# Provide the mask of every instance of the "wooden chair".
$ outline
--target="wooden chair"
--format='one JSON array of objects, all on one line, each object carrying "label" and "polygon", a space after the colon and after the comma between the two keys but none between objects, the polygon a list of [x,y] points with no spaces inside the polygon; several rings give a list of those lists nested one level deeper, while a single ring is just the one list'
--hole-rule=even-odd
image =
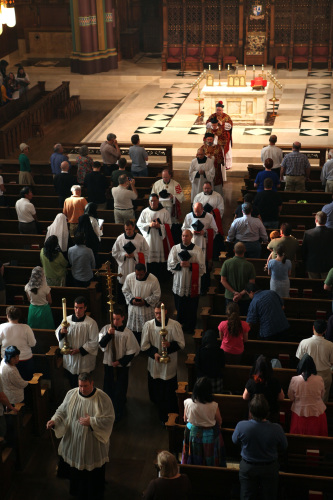
[{"label": "wooden chair", "polygon": [[184,70],[187,71],[202,71],[203,67],[202,58],[202,51],[201,46],[197,45],[188,44],[186,47],[186,51],[184,59]]},{"label": "wooden chair", "polygon": [[172,45],[168,45],[162,55],[162,71],[166,71],[169,64],[176,65],[183,69],[183,48],[182,44],[176,44]]},{"label": "wooden chair", "polygon": [[276,71],[278,69],[278,65],[281,64],[285,65],[286,69],[288,69],[288,56],[285,55],[275,56],[275,67]]},{"label": "wooden chair", "polygon": [[237,60],[236,56],[224,56],[223,59],[223,67],[226,68],[228,64],[231,65],[232,65],[237,62],[235,61]]},{"label": "wooden chair", "polygon": [[309,71],[313,70],[312,69],[313,63],[317,63],[327,65],[329,72],[331,68],[332,59],[330,55],[330,50],[328,46],[329,45],[315,44],[314,44],[312,48],[312,54],[310,59],[309,57]]},{"label": "wooden chair", "polygon": [[308,45],[300,44],[295,44],[293,47],[292,57],[289,60],[289,70],[292,70],[293,64],[297,63],[298,64],[307,64],[308,66],[309,56],[309,47]]},{"label": "wooden chair", "polygon": [[211,64],[211,65],[215,64],[219,64],[221,60],[220,55],[220,49],[219,45],[215,44],[217,45],[205,45],[204,48],[203,60],[203,64]]}]

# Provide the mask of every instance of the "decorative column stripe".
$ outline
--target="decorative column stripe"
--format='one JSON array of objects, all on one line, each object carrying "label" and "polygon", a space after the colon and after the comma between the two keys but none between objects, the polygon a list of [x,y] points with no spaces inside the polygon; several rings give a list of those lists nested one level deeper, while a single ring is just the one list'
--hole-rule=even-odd
[{"label": "decorative column stripe", "polygon": [[104,51],[100,51],[93,53],[87,53],[73,52],[71,56],[71,60],[72,59],[83,61],[89,61],[108,58],[108,57],[115,56],[117,55],[116,49],[107,49]]},{"label": "decorative column stripe", "polygon": [[111,12],[106,12],[105,15],[105,22],[110,23],[114,22],[113,21],[113,13]]},{"label": "decorative column stripe", "polygon": [[97,19],[98,27],[97,31],[98,35],[98,46],[99,50],[105,50],[107,46],[106,37],[105,25],[104,20],[104,1],[102,0],[96,0],[96,7]]},{"label": "decorative column stripe", "polygon": [[82,17],[79,17],[79,26],[82,27],[86,27],[97,24],[97,21],[96,16],[86,16]]},{"label": "decorative column stripe", "polygon": [[81,40],[80,35],[79,20],[79,13],[78,0],[71,0],[70,4],[71,14],[72,39],[73,51],[80,51],[81,49]]}]

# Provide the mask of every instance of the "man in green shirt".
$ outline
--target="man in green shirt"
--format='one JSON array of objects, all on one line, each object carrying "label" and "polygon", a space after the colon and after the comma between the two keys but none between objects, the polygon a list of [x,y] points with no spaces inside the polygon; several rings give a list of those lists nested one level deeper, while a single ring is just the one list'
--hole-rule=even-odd
[{"label": "man in green shirt", "polygon": [[241,315],[246,316],[250,302],[250,299],[248,295],[245,291],[245,287],[248,282],[255,283],[255,279],[256,275],[254,265],[248,261],[244,257],[246,250],[245,245],[241,242],[235,243],[234,250],[235,256],[232,258],[225,261],[221,270],[221,282],[225,289],[225,302],[226,306],[233,301],[238,303]]},{"label": "man in green shirt", "polygon": [[19,184],[28,185],[33,185],[35,184],[32,176],[31,173],[30,161],[28,157],[30,147],[25,143],[21,143],[19,147],[21,152],[19,156],[20,171],[19,176]]}]

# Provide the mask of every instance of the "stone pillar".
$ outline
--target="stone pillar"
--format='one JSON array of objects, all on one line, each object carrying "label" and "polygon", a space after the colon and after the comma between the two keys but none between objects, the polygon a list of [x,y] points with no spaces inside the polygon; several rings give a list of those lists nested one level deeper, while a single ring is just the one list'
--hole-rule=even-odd
[{"label": "stone pillar", "polygon": [[73,73],[88,74],[93,74],[117,68],[117,52],[115,48],[114,37],[114,10],[112,4],[112,0],[70,0],[73,44],[73,50],[71,58],[71,70]]}]

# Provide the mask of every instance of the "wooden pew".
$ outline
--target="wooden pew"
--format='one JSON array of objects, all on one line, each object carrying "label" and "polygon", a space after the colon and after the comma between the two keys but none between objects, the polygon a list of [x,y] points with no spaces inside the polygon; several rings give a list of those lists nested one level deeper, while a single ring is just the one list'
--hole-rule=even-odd
[{"label": "wooden pew", "polygon": [[14,473],[15,461],[15,453],[13,448],[7,444],[4,438],[0,437],[0,475],[1,493],[4,499],[11,489],[12,485],[12,481]]},{"label": "wooden pew", "polygon": [[32,411],[34,426],[34,431],[36,435],[41,436],[45,431],[47,421],[50,413],[49,404],[49,392],[45,384],[43,386],[41,383],[41,378],[43,377],[43,373],[34,373],[33,378],[29,382],[28,388],[30,389],[32,396]]},{"label": "wooden pew", "polygon": [[[192,486],[193,494],[193,499],[198,500],[206,499],[209,500],[227,500],[239,498],[237,491],[239,486],[239,474],[238,469],[228,468],[209,467],[179,464],[179,472],[185,474],[189,477]],[[278,499],[282,500],[308,499],[309,491],[321,491],[330,495],[333,487],[333,478],[331,477],[289,473],[279,472],[279,492]],[[295,492],[301,495],[297,497]]]},{"label": "wooden pew", "polygon": [[[51,306],[51,308],[55,323],[56,327],[62,322],[63,316],[62,307]],[[21,318],[20,323],[26,323],[28,316],[29,305],[25,304],[14,304],[21,311]],[[7,322],[6,313],[6,308],[10,305],[14,305],[12,304],[0,304],[0,322]],[[69,304],[69,308],[68,306],[67,309],[69,315],[74,313],[74,310],[72,304]],[[90,311],[87,311],[86,314],[91,315]],[[42,370],[36,370],[39,371],[44,371]],[[89,310],[89,304],[88,307]]]},{"label": "wooden pew", "polygon": [[[324,191],[324,189],[320,180],[311,180],[306,183],[306,189],[309,191],[320,191],[320,190]],[[247,192],[249,190],[254,190],[254,179],[248,178],[244,178],[244,181],[245,187],[242,187],[242,192],[243,194]],[[285,181],[281,181],[280,186],[277,191],[284,191],[285,187]]]},{"label": "wooden pew", "polygon": [[[70,304],[77,296],[84,296],[87,300],[89,309],[93,318],[98,322],[101,320],[101,293],[98,289],[98,282],[92,281],[88,287],[51,287],[52,304],[59,307],[62,306],[62,298],[66,297]],[[7,299],[8,302],[14,303],[14,295],[23,295],[25,298],[25,292],[24,290],[25,284],[17,283],[16,284],[10,283],[6,283]]]},{"label": "wooden pew", "polygon": [[[283,202],[292,202],[292,200],[298,201],[301,200],[305,200],[309,203],[320,203],[324,206],[332,201],[332,193],[327,193],[323,191],[306,191],[302,192],[292,191],[279,191],[279,195]],[[255,197],[258,191],[254,190],[246,191],[251,194]]]},{"label": "wooden pew", "polygon": [[[42,345],[35,344],[37,345],[33,348],[32,347],[34,364],[34,369],[39,372],[43,373],[43,380],[48,381],[49,387],[49,400],[46,400],[38,418],[38,425],[41,432],[42,432],[41,422],[49,412],[48,406],[50,406],[51,411],[55,410],[57,406],[62,400],[64,396],[64,377],[62,361],[58,345],[53,345],[48,349],[44,349]],[[52,344],[56,344],[56,338],[54,332],[53,333],[54,339]],[[40,395],[44,398],[44,393]],[[45,408],[47,404],[47,413]]]},{"label": "wooden pew", "polygon": [[36,102],[45,95],[45,81],[39,81],[38,84],[26,90],[26,91],[19,99],[15,99],[7,103],[6,106],[2,106],[0,109],[0,127],[11,121],[11,120],[15,118],[23,111]]},{"label": "wooden pew", "polygon": [[[38,207],[36,211],[38,219],[45,221],[53,221],[58,213],[62,213],[62,210],[59,208],[48,208],[44,207]],[[0,207],[0,220],[4,219],[8,221],[8,219],[17,221],[17,216],[15,208],[13,207]],[[114,223],[114,210],[99,210],[98,213],[99,218],[103,219],[107,223]],[[137,207],[135,210],[135,216],[138,220],[143,207]]]},{"label": "wooden pew", "polygon": [[[31,245],[35,235],[27,235],[18,234],[18,224],[13,224],[13,220],[9,219],[1,219],[1,228],[0,239],[3,234],[10,234],[10,240],[15,233],[15,237],[20,237],[24,241],[26,245]],[[107,238],[117,237],[124,231],[124,227],[122,224],[110,223],[105,222],[103,225],[103,234],[102,239]],[[38,220],[39,224],[44,235],[36,235],[37,237],[41,236],[45,241],[45,236],[47,229],[52,223],[54,221],[42,221]],[[45,245],[42,243],[41,248]],[[26,238],[26,240],[23,239]]]},{"label": "wooden pew", "polygon": [[[328,319],[332,312],[332,300],[320,299],[296,298],[291,297],[287,298],[284,298],[284,311],[287,317],[306,318],[312,318],[320,317]],[[219,294],[213,293],[212,287],[208,293],[211,299],[212,309],[213,313],[224,311],[224,294]]]},{"label": "wooden pew", "polygon": [[[251,179],[255,179],[258,173],[265,170],[262,164],[248,164],[247,171],[248,169],[249,176]],[[311,165],[310,174],[310,180],[320,180],[321,170],[322,170],[321,166],[317,166]],[[308,150],[303,152],[302,153],[307,155],[311,161],[313,157],[311,151]]]},{"label": "wooden pew", "polygon": [[[26,235],[22,234],[0,233],[0,245],[8,248],[19,249],[30,249],[32,245],[38,245],[41,250],[44,246],[45,238],[45,234],[39,235]],[[118,226],[120,226],[119,233],[111,237],[102,236],[100,244],[100,251],[103,253],[107,253],[111,252],[113,246],[118,236],[123,233],[123,225],[116,225],[118,230]],[[17,226],[11,220],[11,224],[13,231]],[[2,221],[0,221],[1,227],[2,225]]]},{"label": "wooden pew", "polygon": [[17,469],[23,470],[32,455],[33,449],[33,442],[35,438],[33,436],[34,424],[31,411],[27,410],[24,404],[20,403],[14,406],[20,410],[17,412],[12,411],[5,413],[7,425],[7,439],[8,437],[8,429],[11,429],[9,442],[15,451],[15,464]]},{"label": "wooden pew", "polygon": [[[40,249],[33,250],[21,249],[0,248],[0,260],[3,262],[9,262],[13,265],[18,265],[26,267],[34,267],[40,265]],[[100,252],[99,255],[102,264],[111,258],[109,252]]]}]

